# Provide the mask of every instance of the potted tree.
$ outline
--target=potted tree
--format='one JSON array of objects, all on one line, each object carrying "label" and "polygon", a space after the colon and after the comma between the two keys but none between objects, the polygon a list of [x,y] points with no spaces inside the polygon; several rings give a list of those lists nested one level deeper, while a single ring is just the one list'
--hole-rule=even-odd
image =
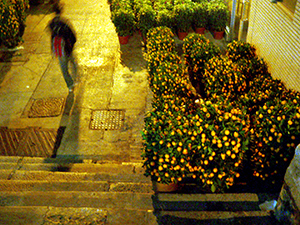
[{"label": "potted tree", "polygon": [[135,20],[135,16],[132,10],[121,8],[113,12],[112,13],[112,21],[114,24],[116,28],[116,31],[119,37],[119,40],[121,44],[127,44],[128,42],[129,37],[133,34],[136,24]]},{"label": "potted tree", "polygon": [[12,48],[17,47],[19,43],[23,41],[22,37],[24,33],[25,29],[25,21],[27,16],[27,12],[26,11],[29,7],[29,2],[25,0],[17,0],[13,3],[10,1],[5,1],[0,3],[0,7],[2,10],[2,17],[0,17],[0,40],[4,45],[4,46],[8,48]]},{"label": "potted tree", "polygon": [[154,27],[156,26],[156,13],[152,6],[153,5],[145,4],[140,8],[140,9],[137,15],[137,21],[138,29],[139,29],[144,40],[145,43],[146,41],[146,36],[149,30]]},{"label": "potted tree", "polygon": [[209,24],[210,28],[214,35],[214,38],[217,39],[222,39],[224,36],[225,29],[230,17],[230,13],[227,7],[224,2],[215,2],[208,4]]},{"label": "potted tree", "polygon": [[171,30],[174,30],[174,18],[172,13],[173,12],[169,10],[165,8],[166,9],[162,9],[158,11],[157,12],[157,16],[156,18],[158,27],[159,26],[165,26],[171,28]]},{"label": "potted tree", "polygon": [[193,13],[193,20],[192,22],[196,33],[203,34],[207,26],[208,20],[207,4],[205,3],[195,3]]},{"label": "potted tree", "polygon": [[180,40],[182,40],[186,37],[192,26],[193,14],[193,5],[194,5],[191,1],[191,3],[178,4],[174,6],[174,16],[176,24],[176,27],[178,31],[178,36]]}]

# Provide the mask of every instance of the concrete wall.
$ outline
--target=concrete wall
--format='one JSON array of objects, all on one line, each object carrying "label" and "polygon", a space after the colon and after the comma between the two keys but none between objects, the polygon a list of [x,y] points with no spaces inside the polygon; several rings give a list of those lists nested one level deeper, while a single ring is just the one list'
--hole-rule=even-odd
[{"label": "concrete wall", "polygon": [[252,0],[251,4],[247,42],[254,44],[257,48],[257,53],[268,63],[270,72],[274,78],[280,79],[285,83],[287,87],[295,90],[300,91],[300,0],[297,3],[295,13],[291,13],[280,3],[275,4],[270,2],[272,0]]}]

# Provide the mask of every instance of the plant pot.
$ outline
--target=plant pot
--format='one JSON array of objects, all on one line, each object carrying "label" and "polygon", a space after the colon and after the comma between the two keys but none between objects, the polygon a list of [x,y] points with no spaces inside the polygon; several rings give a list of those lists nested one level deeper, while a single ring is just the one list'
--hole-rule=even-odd
[{"label": "plant pot", "polygon": [[199,34],[204,34],[205,32],[205,27],[200,27],[202,28],[195,28],[195,32]]},{"label": "plant pot", "polygon": [[224,31],[217,32],[219,31],[214,31],[213,33],[214,39],[219,40],[221,40],[224,36],[225,31],[224,33]]},{"label": "plant pot", "polygon": [[188,32],[184,32],[178,31],[178,37],[181,41],[182,40],[188,35]]},{"label": "plant pot", "polygon": [[127,36],[119,36],[118,35],[120,44],[125,45],[123,44],[127,44],[130,36],[129,35]]},{"label": "plant pot", "polygon": [[173,183],[167,184],[155,182],[153,182],[153,188],[156,193],[161,192],[168,192],[168,193],[177,191],[178,189],[179,191],[179,187],[180,187],[178,183]]}]

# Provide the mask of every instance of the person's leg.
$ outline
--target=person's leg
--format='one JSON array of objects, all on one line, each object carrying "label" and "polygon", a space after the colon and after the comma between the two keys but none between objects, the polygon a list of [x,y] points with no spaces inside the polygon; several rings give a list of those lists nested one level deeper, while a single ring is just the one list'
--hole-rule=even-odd
[{"label": "person's leg", "polygon": [[71,68],[70,68],[72,72],[73,78],[74,79],[76,80],[77,74],[77,64],[75,59],[72,53],[71,54],[69,58],[70,64],[71,64]]},{"label": "person's leg", "polygon": [[68,62],[69,60],[67,56],[61,56],[63,57],[58,57],[59,59],[60,64],[63,75],[68,88],[70,89],[72,88],[74,83],[72,78],[68,70]]}]

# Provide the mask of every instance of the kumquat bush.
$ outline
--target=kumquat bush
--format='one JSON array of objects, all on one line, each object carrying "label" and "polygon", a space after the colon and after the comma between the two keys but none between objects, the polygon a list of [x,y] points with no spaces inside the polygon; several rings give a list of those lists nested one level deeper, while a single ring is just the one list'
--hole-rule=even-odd
[{"label": "kumquat bush", "polygon": [[187,106],[192,102],[187,98],[183,98],[175,95],[171,95],[163,99],[154,100],[153,104],[153,111],[147,114],[145,118],[145,128],[143,132],[144,145],[145,149],[143,155],[144,161],[145,159],[144,165],[146,169],[145,175],[148,176],[150,175],[153,181],[164,183],[175,183],[180,181],[190,173],[186,167],[191,158],[191,144],[186,141],[189,137],[188,132],[190,112],[191,108]]},{"label": "kumquat bush", "polygon": [[240,41],[234,41],[230,43],[227,46],[226,56],[231,60],[234,62],[236,62],[242,59],[251,59],[255,57],[256,55],[255,50],[256,52],[256,48],[252,45],[251,44]]},{"label": "kumquat bush", "polygon": [[253,125],[251,129],[250,147],[250,156],[251,168],[253,168],[253,175],[262,179],[263,180],[269,180],[273,183],[280,181],[283,179],[286,169],[294,155],[295,148],[300,142],[299,138],[300,136],[300,95],[296,93],[292,93],[293,97],[290,96],[291,92],[287,93],[288,98],[283,97],[281,98],[275,98],[268,101],[261,107],[256,112],[254,116]]},{"label": "kumquat bush", "polygon": [[239,98],[239,96],[245,92],[247,87],[246,79],[245,75],[241,73],[237,65],[227,58],[222,56],[223,57],[212,57],[206,65],[205,72],[203,76],[204,78],[205,90],[207,97],[214,98],[217,96],[223,96],[223,99],[233,101]]},{"label": "kumquat bush", "polygon": [[204,185],[208,185],[212,192],[219,191],[217,192],[223,191],[233,185],[235,178],[241,177],[239,171],[242,167],[248,145],[248,132],[250,123],[248,114],[243,110],[236,108],[232,105],[214,104],[210,101],[199,100],[199,105],[190,122],[191,126],[189,131],[191,144],[193,152],[193,157],[187,166],[190,172],[193,174],[192,177]]},{"label": "kumquat bush", "polygon": [[264,73],[266,74],[260,74],[258,75],[250,82],[249,87],[249,91],[241,96],[239,100],[239,102],[243,102],[244,105],[248,107],[248,111],[251,115],[253,113],[261,107],[268,101],[275,98],[279,97],[280,98],[286,90],[285,86],[281,80],[275,79],[268,73]]},{"label": "kumquat bush", "polygon": [[2,0],[0,3],[0,42],[2,42],[6,47],[11,48],[17,46],[22,40],[23,32],[24,34],[26,15],[26,11],[29,7],[29,1],[27,0]]},{"label": "kumquat bush", "polygon": [[181,59],[175,51],[175,45],[174,36],[170,28],[164,27],[156,27],[158,28],[153,28],[148,32],[147,51],[147,60],[148,76],[149,84],[152,89],[153,94],[155,98],[163,98],[169,95],[177,94],[181,96],[192,95],[191,88],[190,83],[189,85],[187,74],[186,74],[181,62]]},{"label": "kumquat bush", "polygon": [[[300,93],[286,88],[283,82],[272,77],[268,70],[267,64],[255,54],[255,47],[246,43],[236,42],[229,44],[225,55],[220,56],[220,51],[214,47],[202,36],[193,34],[188,36],[184,41],[182,58],[178,55],[170,28],[162,27],[155,27],[148,32],[147,47],[147,64],[149,84],[153,94],[152,106],[153,110],[145,115],[145,127],[142,133],[144,142],[143,155],[146,176],[150,176],[153,181],[164,183],[171,183],[184,182],[185,178],[191,179],[214,192],[223,192],[235,184],[237,180],[243,179],[247,180],[249,174],[255,181],[262,181],[271,184],[277,182],[281,183],[286,169],[294,154],[295,148],[300,142]],[[201,78],[204,85],[205,96],[194,92],[193,83],[189,78],[194,71],[203,73]]]},{"label": "kumquat bush", "polygon": [[185,63],[188,67],[192,75],[191,79],[196,81],[197,82],[202,82],[202,76],[204,72],[205,65],[212,57],[220,55],[220,49],[212,43],[203,35],[192,33],[187,36],[184,40],[183,49],[185,61]]}]

